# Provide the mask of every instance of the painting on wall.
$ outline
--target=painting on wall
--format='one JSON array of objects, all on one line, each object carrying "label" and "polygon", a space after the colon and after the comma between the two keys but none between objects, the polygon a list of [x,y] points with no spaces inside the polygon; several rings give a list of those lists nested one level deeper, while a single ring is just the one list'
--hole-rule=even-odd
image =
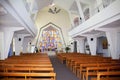
[{"label": "painting on wall", "polygon": [[106,38],[102,40],[102,45],[103,49],[108,49],[108,42]]}]

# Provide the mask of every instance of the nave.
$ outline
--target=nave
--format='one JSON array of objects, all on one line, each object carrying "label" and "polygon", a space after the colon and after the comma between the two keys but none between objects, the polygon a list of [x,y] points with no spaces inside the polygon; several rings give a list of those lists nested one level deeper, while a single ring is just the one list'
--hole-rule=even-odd
[{"label": "nave", "polygon": [[64,53],[60,53],[62,54],[58,54],[57,57],[60,61],[61,63],[66,64],[67,68],[71,70],[80,80],[120,80],[120,60],[118,59],[113,59],[110,57],[95,56],[87,54],[79,53],[70,53],[66,54]]},{"label": "nave", "polygon": [[[0,80],[55,80],[59,79],[64,80],[73,80],[77,79],[81,80],[120,80],[120,22],[120,0],[0,0]],[[52,51],[54,51],[59,54],[51,54]],[[45,52],[43,55],[44,50],[49,52]]]},{"label": "nave", "polygon": [[44,53],[21,53],[21,55],[19,56],[12,56],[8,58],[5,60],[0,60],[0,80],[56,80],[56,73],[54,72],[54,68],[53,68],[50,60],[47,54],[46,53],[42,54]]},{"label": "nave", "polygon": [[54,68],[56,75],[56,80],[79,80],[79,78],[77,78],[73,72],[69,69],[68,69],[66,65],[61,63],[56,56],[55,54],[54,56],[50,56],[50,59]]},{"label": "nave", "polygon": [[0,80],[79,80],[66,66],[66,65],[61,63],[58,59],[55,54],[55,52],[51,51],[50,52],[44,53],[21,53],[21,55],[19,56],[12,56],[5,60],[1,60],[0,63]]},{"label": "nave", "polygon": [[118,59],[111,59],[111,57],[93,56],[88,54],[76,53],[58,53],[55,55],[49,55],[53,53],[49,52],[51,53],[21,53],[21,55],[19,56],[12,56],[8,58],[5,60],[1,60],[0,63],[0,80],[120,80],[120,60]]}]

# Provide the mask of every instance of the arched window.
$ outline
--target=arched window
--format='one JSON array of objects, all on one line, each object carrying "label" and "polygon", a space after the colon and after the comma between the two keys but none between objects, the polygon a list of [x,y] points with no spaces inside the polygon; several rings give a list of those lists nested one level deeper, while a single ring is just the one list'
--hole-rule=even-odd
[{"label": "arched window", "polygon": [[58,51],[63,49],[65,47],[65,43],[62,33],[61,28],[57,26],[52,23],[50,23],[46,25],[41,28],[40,31],[38,39],[38,41],[37,45],[39,49],[43,52],[44,51],[55,51],[57,48]]},{"label": "arched window", "polygon": [[89,19],[90,15],[89,10],[89,8],[86,8],[84,12],[85,20]]},{"label": "arched window", "polygon": [[60,41],[62,41],[60,37],[59,31],[51,26],[48,27],[42,31],[40,43],[40,48],[44,50],[53,50],[53,51],[57,48],[61,48],[62,46],[62,42]]},{"label": "arched window", "polygon": [[79,25],[79,17],[76,17],[74,20],[74,25],[77,26]]}]

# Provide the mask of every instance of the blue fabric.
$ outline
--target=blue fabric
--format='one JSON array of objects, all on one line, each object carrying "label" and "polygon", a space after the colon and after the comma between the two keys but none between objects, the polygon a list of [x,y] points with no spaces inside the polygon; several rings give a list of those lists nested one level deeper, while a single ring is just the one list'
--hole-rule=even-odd
[{"label": "blue fabric", "polygon": [[8,56],[12,56],[13,52],[12,50],[12,46],[10,44],[9,53],[8,51]]}]

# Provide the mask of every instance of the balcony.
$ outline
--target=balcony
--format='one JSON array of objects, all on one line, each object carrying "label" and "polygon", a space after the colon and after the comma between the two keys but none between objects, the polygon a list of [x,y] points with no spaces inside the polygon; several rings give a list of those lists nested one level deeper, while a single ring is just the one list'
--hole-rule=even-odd
[{"label": "balcony", "polygon": [[73,28],[69,31],[69,35],[74,37],[75,36],[76,36],[88,31],[102,26],[115,21],[120,19],[120,8],[118,7],[120,7],[119,3],[120,5],[120,0],[117,0],[113,2],[106,5],[100,4],[102,5],[100,5],[96,8],[94,9],[93,14],[93,15],[89,17],[90,18],[85,20],[87,21],[80,23],[82,24],[78,24],[80,25]]}]

